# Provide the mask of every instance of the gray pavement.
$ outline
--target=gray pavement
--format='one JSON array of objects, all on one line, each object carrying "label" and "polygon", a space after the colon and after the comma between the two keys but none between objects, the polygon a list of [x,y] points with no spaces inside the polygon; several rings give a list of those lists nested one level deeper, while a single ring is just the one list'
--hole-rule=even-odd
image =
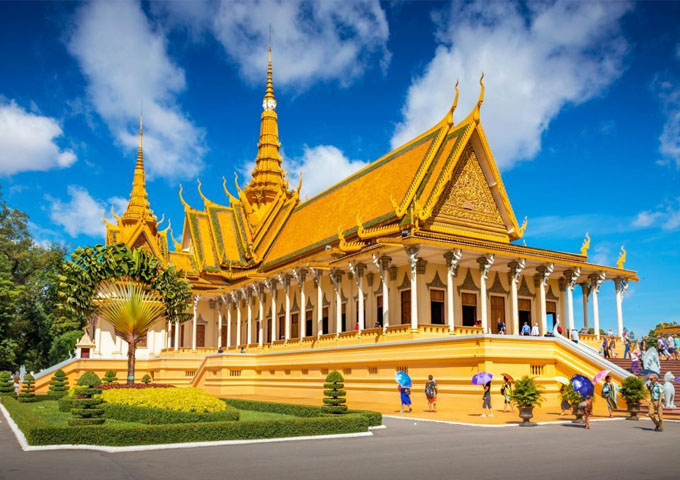
[{"label": "gray pavement", "polygon": [[573,425],[554,425],[529,428],[485,428],[385,419],[386,429],[373,431],[375,436],[343,439],[301,441],[112,454],[89,451],[63,451],[23,452],[3,418],[0,427],[0,479],[44,480],[75,479],[152,479],[165,480],[180,479],[299,480],[303,479],[344,480],[375,479],[401,480],[453,478],[468,479],[587,479],[680,479],[678,456],[680,441],[680,423],[668,423],[664,433],[653,432],[650,421],[595,422],[591,431]]}]

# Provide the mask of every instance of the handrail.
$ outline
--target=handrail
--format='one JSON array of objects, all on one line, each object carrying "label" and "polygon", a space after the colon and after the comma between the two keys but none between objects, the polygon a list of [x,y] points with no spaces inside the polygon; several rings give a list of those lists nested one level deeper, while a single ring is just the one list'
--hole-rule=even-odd
[{"label": "handrail", "polygon": [[34,379],[38,379],[43,377],[50,373],[54,372],[69,364],[79,360],[79,358],[75,357],[71,357],[61,362],[42,370],[39,372],[33,375]]},{"label": "handrail", "polygon": [[579,343],[578,344],[560,335],[554,338],[568,348],[579,352],[597,364],[622,378],[626,378],[633,375],[632,373],[624,369],[602,357],[599,354],[595,349],[585,344]]}]

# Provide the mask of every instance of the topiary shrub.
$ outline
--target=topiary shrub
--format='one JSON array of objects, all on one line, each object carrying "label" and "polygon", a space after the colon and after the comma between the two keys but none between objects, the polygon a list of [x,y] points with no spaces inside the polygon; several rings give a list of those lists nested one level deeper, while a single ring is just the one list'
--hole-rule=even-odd
[{"label": "topiary shrub", "polygon": [[152,381],[150,375],[146,374],[142,377],[142,382],[147,385],[151,383]]},{"label": "topiary shrub", "polygon": [[0,374],[0,396],[15,396],[15,392],[14,381],[10,372],[6,371],[2,371]]},{"label": "topiary shrub", "polygon": [[26,374],[23,380],[21,390],[18,399],[21,402],[27,403],[36,401],[35,394],[35,380],[33,376],[29,374]]},{"label": "topiary shrub", "polygon": [[571,383],[569,383],[564,390],[561,395],[562,399],[564,400],[572,406],[579,404],[582,400],[581,395],[575,392]]},{"label": "topiary shrub", "polygon": [[533,407],[541,404],[543,400],[542,394],[543,389],[537,385],[532,377],[525,376],[516,382],[515,387],[511,395],[511,400],[519,407]]},{"label": "topiary shrub", "polygon": [[117,384],[118,380],[114,371],[112,370],[108,370],[102,379],[102,381],[104,385]]},{"label": "topiary shrub", "polygon": [[621,394],[627,404],[636,404],[647,398],[647,390],[644,381],[638,377],[635,376],[631,376],[624,379],[622,383]]},{"label": "topiary shrub", "polygon": [[69,426],[96,425],[100,425],[105,422],[104,413],[104,409],[99,407],[104,401],[100,398],[93,398],[94,395],[101,394],[102,390],[97,388],[101,383],[99,377],[92,372],[87,372],[79,379],[78,384],[82,388],[76,388],[75,393],[75,397],[72,401],[72,407],[71,412],[73,417],[68,419]]},{"label": "topiary shrub", "polygon": [[334,370],[327,375],[324,385],[324,396],[322,410],[323,413],[339,414],[343,414],[347,412],[346,399],[346,393],[344,389],[344,379],[340,373]]},{"label": "topiary shrub", "polygon": [[68,379],[66,375],[62,370],[58,370],[53,376],[50,382],[48,395],[54,399],[58,399],[68,394],[69,387]]}]

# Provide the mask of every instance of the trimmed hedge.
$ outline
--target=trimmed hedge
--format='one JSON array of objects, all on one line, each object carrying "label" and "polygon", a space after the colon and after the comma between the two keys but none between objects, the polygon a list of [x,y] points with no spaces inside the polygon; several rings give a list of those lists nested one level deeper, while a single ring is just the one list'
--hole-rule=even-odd
[{"label": "trimmed hedge", "polygon": [[104,417],[118,420],[152,425],[163,424],[194,423],[228,421],[235,421],[239,420],[239,411],[231,406],[227,406],[227,410],[219,412],[206,413],[190,412],[184,412],[172,410],[106,403],[103,407],[105,411]]},{"label": "trimmed hedge", "polygon": [[69,382],[67,377],[63,370],[58,370],[52,377],[49,386],[49,391],[48,395],[52,396],[55,400],[68,394],[69,388]]},{"label": "trimmed hedge", "polygon": [[33,376],[27,373],[24,377],[21,389],[17,399],[21,402],[26,402],[26,403],[35,401],[35,380]]},{"label": "trimmed hedge", "polygon": [[120,446],[188,442],[255,439],[364,432],[368,430],[368,418],[362,415],[325,416],[306,418],[290,418],[265,421],[237,421],[128,426],[118,425],[86,426],[58,426],[48,423],[39,415],[9,397],[2,397],[1,401],[24,434],[30,445],[84,444],[110,446]]},{"label": "trimmed hedge", "polygon": [[0,371],[0,397],[5,395],[10,396],[15,396],[14,380],[10,372],[6,371]]},{"label": "trimmed hedge", "polygon": [[[228,399],[223,399],[226,403],[240,410],[250,410],[275,413],[306,418],[312,418],[327,415],[323,413],[322,407],[318,406],[300,405],[270,402],[266,402],[238,399]],[[379,412],[363,410],[348,410],[346,414],[357,414],[367,418],[370,426],[377,426],[382,425],[382,414]]]}]

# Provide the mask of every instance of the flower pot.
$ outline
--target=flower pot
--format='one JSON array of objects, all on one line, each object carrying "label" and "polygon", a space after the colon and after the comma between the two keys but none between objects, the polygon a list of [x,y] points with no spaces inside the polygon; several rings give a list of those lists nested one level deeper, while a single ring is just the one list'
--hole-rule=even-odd
[{"label": "flower pot", "polygon": [[580,404],[576,404],[572,405],[572,413],[575,417],[575,419],[571,421],[573,422],[571,423],[584,423],[583,417],[584,415],[584,407]]},{"label": "flower pot", "polygon": [[630,402],[632,403],[628,403],[628,411],[630,414],[630,416],[626,418],[626,420],[637,421],[639,420],[639,417],[637,416],[640,411],[640,403],[638,402]]},{"label": "flower pot", "polygon": [[531,423],[530,420],[533,416],[533,406],[519,406],[519,415],[524,421],[519,425],[525,427],[529,426],[533,426],[536,424]]}]

